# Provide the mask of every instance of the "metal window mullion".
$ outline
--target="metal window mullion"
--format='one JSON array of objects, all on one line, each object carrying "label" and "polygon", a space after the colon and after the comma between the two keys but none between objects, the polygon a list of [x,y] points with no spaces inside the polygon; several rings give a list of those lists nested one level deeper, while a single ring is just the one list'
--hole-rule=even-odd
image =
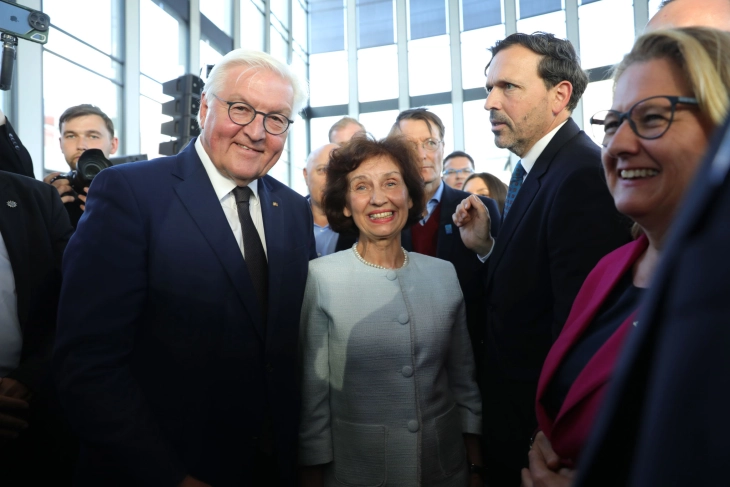
[{"label": "metal window mullion", "polygon": [[396,26],[398,63],[399,97],[399,110],[403,111],[410,108],[409,79],[408,66],[408,20],[407,15],[406,0],[395,0],[396,4]]},{"label": "metal window mullion", "polygon": [[[578,0],[565,0],[565,13],[567,38],[573,45],[579,57],[580,57],[580,40],[579,23]],[[582,97],[573,112],[572,117],[576,123],[581,128],[583,128],[583,108]]]},{"label": "metal window mullion", "polygon": [[357,53],[358,47],[357,42],[358,32],[357,19],[356,0],[346,0],[347,42],[348,75],[349,83],[349,93],[348,112],[349,116],[357,119],[359,115],[359,95],[358,72],[358,62]]},{"label": "metal window mullion", "polygon": [[451,57],[452,98],[453,120],[453,132],[451,135],[455,150],[463,150],[465,144],[464,135],[464,121],[463,100],[464,98],[462,78],[462,69],[460,33],[461,26],[460,17],[459,0],[448,0],[448,15]]},{"label": "metal window mullion", "polygon": [[519,0],[503,0],[504,15],[505,27],[505,32],[506,36],[508,36],[516,32],[517,32],[517,15],[516,2]]},{"label": "metal window mullion", "polygon": [[[43,49],[40,44],[22,41],[18,43],[16,60],[15,75],[13,82],[14,87],[11,91],[14,120],[18,135],[29,152],[33,162],[34,174],[41,179],[45,175],[44,166],[44,117],[43,94]],[[31,9],[42,10],[41,0],[25,0],[23,4]]]},{"label": "metal window mullion", "polygon": [[271,0],[265,0],[264,23],[264,51],[271,54]]},{"label": "metal window mullion", "polygon": [[200,45],[201,35],[200,0],[189,0],[189,29],[188,33],[189,45],[189,53],[188,57],[189,65],[189,72],[197,75],[200,74]]},{"label": "metal window mullion", "polygon": [[122,92],[123,108],[120,112],[122,119],[120,124],[121,132],[119,136],[124,154],[139,154],[141,150],[140,105],[140,0],[127,0],[123,2],[124,8],[123,23],[124,27],[123,36],[125,62],[123,66],[123,76],[124,84]]},{"label": "metal window mullion", "polygon": [[643,34],[646,26],[649,20],[649,0],[634,0],[633,4],[634,10],[634,20],[635,38]]},{"label": "metal window mullion", "polygon": [[241,18],[241,2],[250,0],[234,0],[233,2],[232,13],[233,17],[232,28],[233,48],[237,49],[242,47],[242,41]]}]

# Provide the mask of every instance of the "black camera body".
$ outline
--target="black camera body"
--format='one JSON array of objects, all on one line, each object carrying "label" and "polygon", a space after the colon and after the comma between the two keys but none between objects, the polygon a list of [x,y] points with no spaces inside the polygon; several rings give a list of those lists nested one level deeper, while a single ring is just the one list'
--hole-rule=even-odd
[{"label": "black camera body", "polygon": [[61,179],[67,179],[75,193],[73,196],[80,194],[86,194],[84,188],[89,186],[96,175],[104,169],[119,164],[143,160],[147,160],[146,154],[108,159],[105,157],[103,151],[99,149],[87,149],[81,155],[77,163],[77,169],[57,176],[51,180],[51,183],[56,180]]}]

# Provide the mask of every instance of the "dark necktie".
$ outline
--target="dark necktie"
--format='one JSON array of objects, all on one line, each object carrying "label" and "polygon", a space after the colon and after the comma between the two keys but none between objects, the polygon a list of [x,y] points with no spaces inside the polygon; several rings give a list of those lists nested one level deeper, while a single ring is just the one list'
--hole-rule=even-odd
[{"label": "dark necktie", "polygon": [[524,177],[526,173],[520,161],[518,162],[511,177],[507,196],[505,202],[504,210],[502,216],[503,220],[506,218],[507,214],[513,203],[522,185]]},{"label": "dark necktie", "polygon": [[233,191],[235,199],[237,204],[238,214],[242,229],[245,262],[252,280],[256,295],[259,305],[264,326],[266,326],[267,321],[268,299],[268,266],[266,256],[257,230],[251,217],[249,206],[249,200],[252,194],[252,190],[247,187],[236,187]]}]

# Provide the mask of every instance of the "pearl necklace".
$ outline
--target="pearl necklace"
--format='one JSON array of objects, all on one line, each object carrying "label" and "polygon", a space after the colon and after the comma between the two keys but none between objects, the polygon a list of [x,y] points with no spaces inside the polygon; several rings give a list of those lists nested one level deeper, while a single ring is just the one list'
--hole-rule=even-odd
[{"label": "pearl necklace", "polygon": [[[353,251],[358,260],[364,264],[378,269],[389,270],[393,270],[388,268],[378,265],[372,263],[365,260],[359,253],[357,249],[357,243],[355,243],[352,248]],[[405,249],[401,247],[404,257],[404,261],[400,268],[405,267],[408,263],[408,255]]]}]

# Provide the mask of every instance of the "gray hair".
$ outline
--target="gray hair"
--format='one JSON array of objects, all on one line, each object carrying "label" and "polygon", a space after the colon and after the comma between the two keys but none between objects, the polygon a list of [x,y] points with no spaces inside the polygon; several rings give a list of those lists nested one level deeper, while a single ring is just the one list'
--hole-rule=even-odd
[{"label": "gray hair", "polygon": [[[269,70],[279,75],[293,87],[293,114],[299,113],[304,106],[308,98],[308,84],[296,74],[291,67],[268,54],[260,51],[241,49],[236,49],[226,54],[212,69],[202,92],[207,98],[220,92],[226,80],[226,75],[232,68],[246,66],[254,69]],[[199,110],[197,117],[198,123],[201,123]]]}]

